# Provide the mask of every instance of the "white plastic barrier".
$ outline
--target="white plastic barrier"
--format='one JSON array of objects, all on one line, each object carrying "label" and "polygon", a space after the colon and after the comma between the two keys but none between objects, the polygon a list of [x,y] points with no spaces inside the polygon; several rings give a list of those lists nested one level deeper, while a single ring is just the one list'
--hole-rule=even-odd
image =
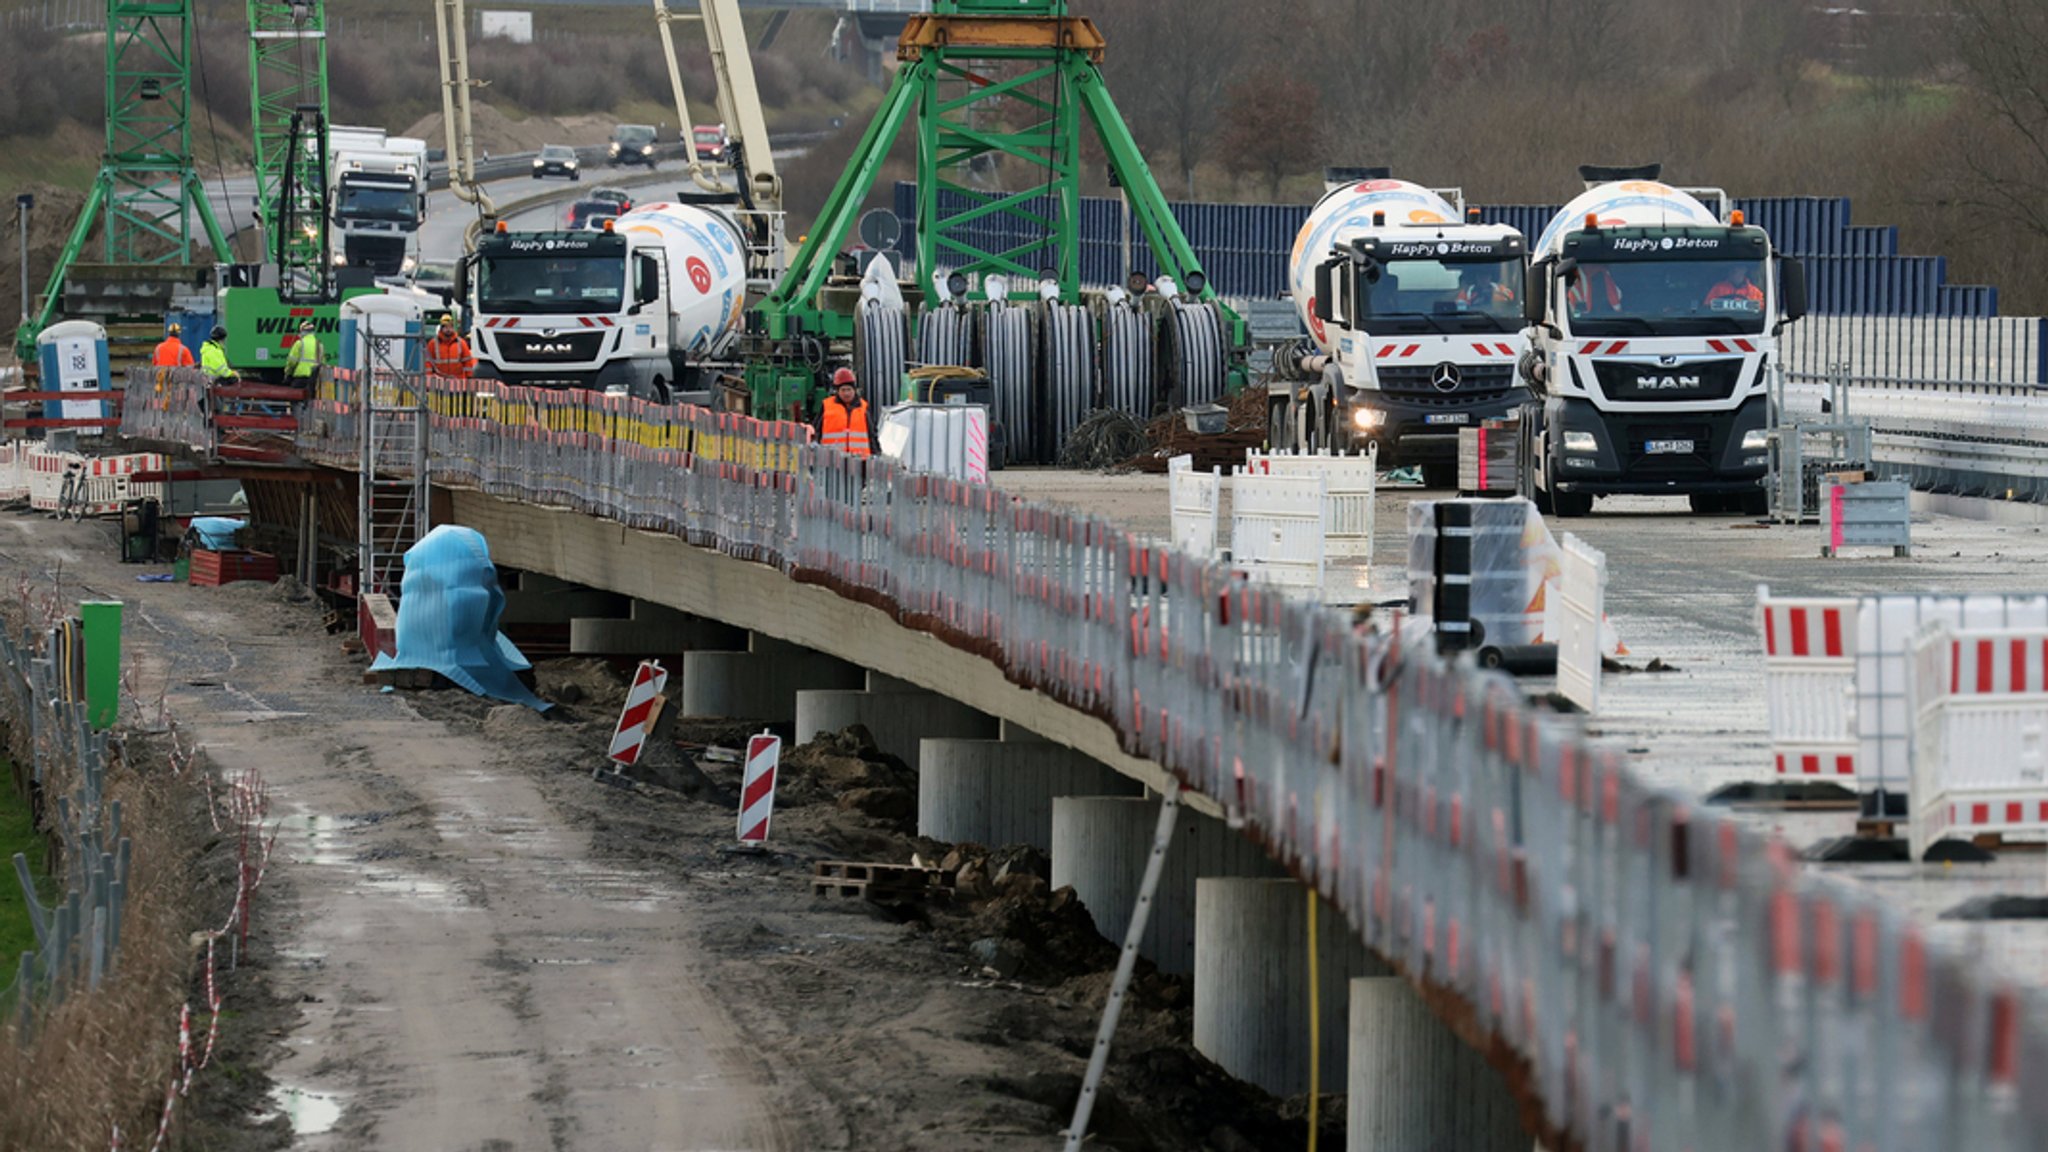
[{"label": "white plastic barrier", "polygon": [[1370,562],[1375,524],[1377,461],[1378,445],[1374,443],[1365,455],[1264,453],[1249,449],[1242,473],[1279,476],[1322,475],[1326,485],[1326,536],[1325,553],[1327,557],[1353,559]]},{"label": "white plastic barrier", "polygon": [[1915,718],[1915,757],[1911,779],[1908,833],[1911,856],[1921,860],[1932,843],[1952,833],[2048,832],[2048,628],[1954,629],[1938,621],[1927,626],[1915,642],[1912,657],[1911,695]]},{"label": "white plastic barrier", "polygon": [[988,482],[988,411],[979,405],[908,404],[886,409],[876,436],[883,456],[898,460],[909,469],[977,483]]},{"label": "white plastic barrier", "polygon": [[31,445],[26,453],[27,495],[32,510],[55,512],[63,505],[67,470],[75,470],[74,489],[68,511],[78,516],[97,516],[118,513],[129,499],[153,497],[162,502],[167,499],[167,486],[161,482],[138,483],[133,479],[134,475],[166,471],[166,456],[150,453],[95,457],[52,451],[38,445]]},{"label": "white plastic barrier", "polygon": [[1311,589],[1318,598],[1322,593],[1325,558],[1326,521],[1325,484],[1321,476],[1269,476],[1240,473],[1232,478],[1232,563],[1255,579],[1279,585]]},{"label": "white plastic barrier", "polygon": [[1192,470],[1192,456],[1182,455],[1169,459],[1169,494],[1172,542],[1176,549],[1206,561],[1214,558],[1217,552],[1222,478],[1219,472],[1197,473]]},{"label": "white plastic barrier", "polygon": [[1908,702],[1911,647],[1927,624],[1939,622],[1954,628],[2048,628],[2048,597],[2040,594],[1902,595],[1863,596],[1858,606],[1855,648],[1855,713],[1857,788],[1864,792],[1884,791],[1905,798],[1911,781],[1915,719]]},{"label": "white plastic barrier", "polygon": [[26,500],[28,496],[27,442],[9,442],[0,445],[0,503]]},{"label": "white plastic barrier", "polygon": [[1767,586],[1758,586],[1759,612],[1765,651],[1766,695],[1775,771],[1778,776],[1826,776],[1847,783],[1856,775],[1855,681],[1856,661],[1853,624],[1858,602],[1846,598],[1808,599],[1770,597]]},{"label": "white plastic barrier", "polygon": [[1561,578],[1553,587],[1557,593],[1557,609],[1552,618],[1557,624],[1557,686],[1559,693],[1588,713],[1597,712],[1603,655],[1601,627],[1604,616],[1605,555],[1569,532],[1562,539]]}]

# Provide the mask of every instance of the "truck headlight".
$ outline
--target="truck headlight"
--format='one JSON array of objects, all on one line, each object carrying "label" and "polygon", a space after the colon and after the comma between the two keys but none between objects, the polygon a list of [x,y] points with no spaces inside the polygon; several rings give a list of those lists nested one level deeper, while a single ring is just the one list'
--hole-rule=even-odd
[{"label": "truck headlight", "polygon": [[1385,412],[1369,408],[1362,407],[1352,410],[1351,419],[1355,427],[1361,430],[1370,430],[1379,427],[1385,423],[1386,416]]},{"label": "truck headlight", "polygon": [[346,259],[345,254],[338,252],[331,257],[333,266],[341,267],[346,265]]},{"label": "truck headlight", "polygon": [[1740,450],[1747,452],[1764,450],[1768,443],[1768,435],[1766,429],[1759,428],[1746,431],[1741,442]]},{"label": "truck headlight", "polygon": [[1596,437],[1592,433],[1584,431],[1566,431],[1563,437],[1563,448],[1566,453],[1595,453],[1598,449]]}]

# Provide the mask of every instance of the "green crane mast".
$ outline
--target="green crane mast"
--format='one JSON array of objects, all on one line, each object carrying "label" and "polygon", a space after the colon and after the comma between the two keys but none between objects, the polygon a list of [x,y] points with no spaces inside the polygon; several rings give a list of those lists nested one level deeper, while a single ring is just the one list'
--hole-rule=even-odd
[{"label": "green crane mast", "polygon": [[293,296],[321,292],[328,271],[320,222],[325,218],[325,145],[328,103],[324,6],[316,1],[248,0],[250,82],[255,152],[256,196],[264,214],[265,258],[282,262],[282,290]]},{"label": "green crane mast", "polygon": [[[828,288],[836,257],[846,245],[891,146],[906,128],[915,131],[917,144],[916,288],[927,292],[941,266],[968,275],[971,299],[985,300],[986,276],[999,273],[1020,295],[1033,295],[1041,280],[1057,281],[1061,303],[1081,301],[1079,206],[1084,121],[1093,129],[1160,269],[1205,301],[1216,297],[1103,81],[1104,38],[1091,20],[1071,15],[1068,0],[934,0],[932,13],[910,17],[898,42],[899,70],[854,155],[782,278],[755,307],[754,329],[771,346],[805,338],[852,339],[856,324],[851,295]],[[756,412],[801,410],[811,385],[800,357],[771,354],[747,365],[748,401]],[[972,227],[998,215],[1021,221],[1030,240],[997,251],[974,242]],[[1004,160],[1014,191],[992,191],[972,175]],[[1225,311],[1233,349],[1244,341],[1242,321]]]},{"label": "green crane mast", "polygon": [[[110,0],[107,7],[105,151],[89,196],[37,306],[24,303],[32,318],[16,335],[16,351],[25,361],[33,357],[36,337],[63,310],[66,280],[152,280],[166,283],[187,280],[199,231],[218,258],[230,251],[196,175],[192,160],[190,118],[194,0]],[[94,228],[101,231],[103,265],[82,263]]]}]

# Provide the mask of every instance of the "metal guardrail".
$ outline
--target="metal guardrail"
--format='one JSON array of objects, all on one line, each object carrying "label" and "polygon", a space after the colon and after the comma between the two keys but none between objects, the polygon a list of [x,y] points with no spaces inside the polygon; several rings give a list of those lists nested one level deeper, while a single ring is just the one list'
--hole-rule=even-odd
[{"label": "metal guardrail", "polygon": [[[1128,752],[1152,759],[1224,807],[1233,823],[1338,905],[1364,943],[1401,969],[1538,1101],[1544,1128],[1590,1149],[1834,1147],[1906,1152],[1942,1147],[2032,1149],[2048,1117],[2048,1006],[2039,990],[2011,985],[1959,949],[1938,945],[1885,894],[1807,870],[1780,836],[1642,780],[1617,750],[1591,742],[1579,720],[1530,706],[1512,680],[1379,632],[1093,517],[814,446],[806,427],[629,399],[406,377],[379,386],[415,391],[431,415],[436,481],[666,532],[834,590],[1001,666],[1009,677],[1109,723]],[[354,381],[342,375],[301,413],[300,449],[306,457],[349,468],[356,450]]]},{"label": "metal guardrail", "polygon": [[1918,380],[1889,377],[1840,377],[1806,373],[1786,373],[1788,382],[1843,390],[1849,418],[1871,421],[1873,462],[1884,476],[1898,475],[1922,491],[2038,503],[2048,502],[2048,389],[2024,385]]}]

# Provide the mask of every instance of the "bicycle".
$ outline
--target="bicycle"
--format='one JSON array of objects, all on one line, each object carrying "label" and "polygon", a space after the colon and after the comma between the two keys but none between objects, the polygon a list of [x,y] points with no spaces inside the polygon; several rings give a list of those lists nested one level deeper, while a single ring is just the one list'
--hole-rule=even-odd
[{"label": "bicycle", "polygon": [[86,518],[84,511],[87,487],[84,466],[80,461],[67,462],[60,490],[56,512],[58,519],[82,520]]}]

